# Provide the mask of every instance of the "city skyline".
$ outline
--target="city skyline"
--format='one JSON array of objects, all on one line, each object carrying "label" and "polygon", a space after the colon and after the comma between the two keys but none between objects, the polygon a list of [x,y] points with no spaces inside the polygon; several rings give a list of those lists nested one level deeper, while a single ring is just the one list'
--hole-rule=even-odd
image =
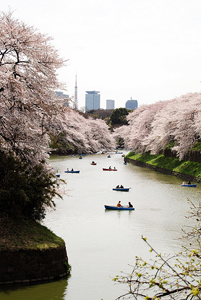
[{"label": "city skyline", "polygon": [[201,42],[200,38],[201,32],[201,24],[200,20],[201,4],[200,0],[171,0],[167,1],[149,0],[140,1],[126,0],[110,0],[106,1],[98,0],[80,0],[68,1],[37,0],[30,2],[23,0],[9,0],[1,2],[1,12],[13,11],[13,16],[26,24],[35,28],[41,33],[53,37],[52,43],[59,52],[60,56],[67,60],[67,66],[58,71],[58,78],[66,84],[67,90],[63,92],[71,97],[74,96],[75,78],[76,73],[78,77],[78,102],[79,108],[85,106],[85,90],[101,90],[101,100],[114,99],[117,107],[124,105],[124,99],[129,99],[131,96],[139,101],[140,105],[154,103],[159,101],[170,100],[188,93],[201,92],[201,62],[200,58]]}]

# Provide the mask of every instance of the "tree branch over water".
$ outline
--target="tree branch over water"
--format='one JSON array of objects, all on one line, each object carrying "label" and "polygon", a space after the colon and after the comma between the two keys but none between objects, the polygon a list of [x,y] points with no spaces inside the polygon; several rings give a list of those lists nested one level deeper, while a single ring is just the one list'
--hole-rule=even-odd
[{"label": "tree branch over water", "polygon": [[152,253],[155,254],[155,258],[149,262],[147,262],[140,257],[136,257],[136,261],[134,266],[132,266],[132,272],[128,274],[122,272],[122,276],[118,275],[113,279],[113,281],[128,285],[128,293],[120,296],[116,299],[143,299],[147,300],[156,299],[173,299],[178,300],[201,299],[201,257],[200,255],[201,251],[200,244],[201,206],[195,206],[191,201],[191,210],[189,214],[186,218],[193,218],[197,225],[190,227],[188,225],[188,231],[183,230],[184,236],[182,237],[190,245],[186,246],[183,246],[183,251],[171,256],[169,255],[163,255],[157,252],[147,240],[145,237],[141,237],[147,245]]}]

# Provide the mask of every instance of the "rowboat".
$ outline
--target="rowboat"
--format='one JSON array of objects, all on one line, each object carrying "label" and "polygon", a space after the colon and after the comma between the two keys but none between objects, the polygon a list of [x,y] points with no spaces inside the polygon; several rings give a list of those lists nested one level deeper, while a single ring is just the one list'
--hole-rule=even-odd
[{"label": "rowboat", "polygon": [[56,174],[56,177],[60,177],[60,174]]},{"label": "rowboat", "polygon": [[103,168],[103,171],[117,171],[116,167],[115,169],[107,168]]},{"label": "rowboat", "polygon": [[76,171],[69,170],[65,171],[65,173],[80,173],[80,171]]},{"label": "rowboat", "polygon": [[105,209],[110,210],[127,210],[131,211],[132,210],[136,210],[132,207],[121,207],[113,206],[105,205]]},{"label": "rowboat", "polygon": [[181,184],[181,186],[186,187],[196,187],[198,185],[196,184]]},{"label": "rowboat", "polygon": [[128,192],[129,190],[129,188],[113,188],[114,191],[121,191]]}]

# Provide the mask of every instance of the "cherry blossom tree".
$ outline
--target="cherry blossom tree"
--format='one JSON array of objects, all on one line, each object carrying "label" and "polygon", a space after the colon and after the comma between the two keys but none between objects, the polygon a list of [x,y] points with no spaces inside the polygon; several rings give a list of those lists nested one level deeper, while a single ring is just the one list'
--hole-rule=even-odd
[{"label": "cherry blossom tree", "polygon": [[90,133],[90,141],[96,141],[96,145],[93,149],[93,152],[97,152],[102,150],[111,151],[115,148],[115,141],[109,130],[109,126],[107,126],[104,120],[99,119],[93,120],[95,119],[89,119]]},{"label": "cherry blossom tree", "polygon": [[55,117],[54,121],[52,122],[51,129],[52,140],[56,139],[58,143],[55,146],[57,149],[59,142],[61,146],[61,152],[68,154],[71,151],[75,153],[94,153],[99,151],[103,149],[109,151],[113,149],[115,145],[113,137],[109,132],[109,128],[103,120],[99,119],[95,120],[91,118],[86,119],[82,115],[75,111],[70,108],[64,108],[64,110],[57,115]]},{"label": "cherry blossom tree", "polygon": [[52,118],[57,114],[58,106],[54,90],[63,87],[57,79],[56,70],[64,65],[65,61],[59,57],[58,53],[51,44],[51,38],[40,33],[35,29],[26,25],[18,20],[13,18],[13,13],[1,13],[0,18],[0,131],[0,213],[6,213],[11,215],[13,213],[29,217],[36,220],[44,219],[45,211],[45,206],[54,207],[53,197],[57,194],[57,181],[45,159],[46,159],[49,148],[48,144],[49,140],[49,130]]},{"label": "cherry blossom tree", "polygon": [[157,154],[163,151],[166,146],[171,142],[175,143],[173,149],[177,154],[180,160],[184,159],[190,148],[198,141],[200,141],[201,123],[201,104],[200,106],[201,97],[201,93],[192,93],[194,94],[189,94],[167,101],[161,101],[151,105],[144,105],[138,108],[128,115],[127,120],[128,118],[129,125],[127,129],[122,129],[122,135],[120,129],[115,130],[114,137],[116,138],[121,136],[124,139],[126,147],[134,149],[136,153],[144,153],[150,151],[151,154]]},{"label": "cherry blossom tree", "polygon": [[29,27],[22,22],[13,18],[13,13],[1,13],[0,22],[0,29],[1,33],[0,42],[0,145],[2,150],[12,150],[18,156],[22,156],[27,155],[34,163],[43,158],[47,151],[48,139],[48,129],[49,121],[56,112],[57,108],[54,90],[62,87],[62,84],[57,81],[56,70],[64,65],[65,61],[59,57],[58,53],[50,43],[52,38],[42,34],[32,27]]}]

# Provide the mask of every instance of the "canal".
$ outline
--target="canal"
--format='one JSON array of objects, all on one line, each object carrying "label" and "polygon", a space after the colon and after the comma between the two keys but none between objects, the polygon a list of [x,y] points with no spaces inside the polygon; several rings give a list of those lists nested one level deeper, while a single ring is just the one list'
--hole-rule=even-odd
[{"label": "canal", "polygon": [[[72,268],[70,278],[54,282],[30,286],[0,289],[0,296],[1,300],[79,300],[113,300],[127,291],[127,287],[113,282],[111,278],[122,272],[131,272],[136,256],[146,259],[154,258],[146,244],[142,241],[141,236],[146,237],[153,247],[161,253],[174,253],[180,250],[183,242],[178,238],[182,235],[181,230],[186,224],[185,216],[190,207],[187,198],[197,204],[199,202],[201,187],[191,188],[184,188],[180,186],[181,180],[175,177],[158,173],[154,171],[129,164],[124,165],[122,154],[111,153],[111,158],[107,158],[107,154],[100,154],[83,156],[80,160],[78,156],[70,157],[51,157],[50,162],[58,175],[66,181],[66,185],[62,184],[60,190],[64,199],[55,199],[56,205],[56,210],[48,211],[43,223],[56,234],[65,240],[69,262]],[[104,209],[104,204],[116,205],[119,200],[124,206],[130,201],[135,207],[135,211],[108,211]],[[130,188],[130,192],[116,192],[111,189],[119,184]],[[80,170],[80,174],[69,174],[65,173],[66,168]],[[110,167],[117,167],[117,172],[105,172],[101,169]],[[98,165],[91,165],[92,159]]]}]

